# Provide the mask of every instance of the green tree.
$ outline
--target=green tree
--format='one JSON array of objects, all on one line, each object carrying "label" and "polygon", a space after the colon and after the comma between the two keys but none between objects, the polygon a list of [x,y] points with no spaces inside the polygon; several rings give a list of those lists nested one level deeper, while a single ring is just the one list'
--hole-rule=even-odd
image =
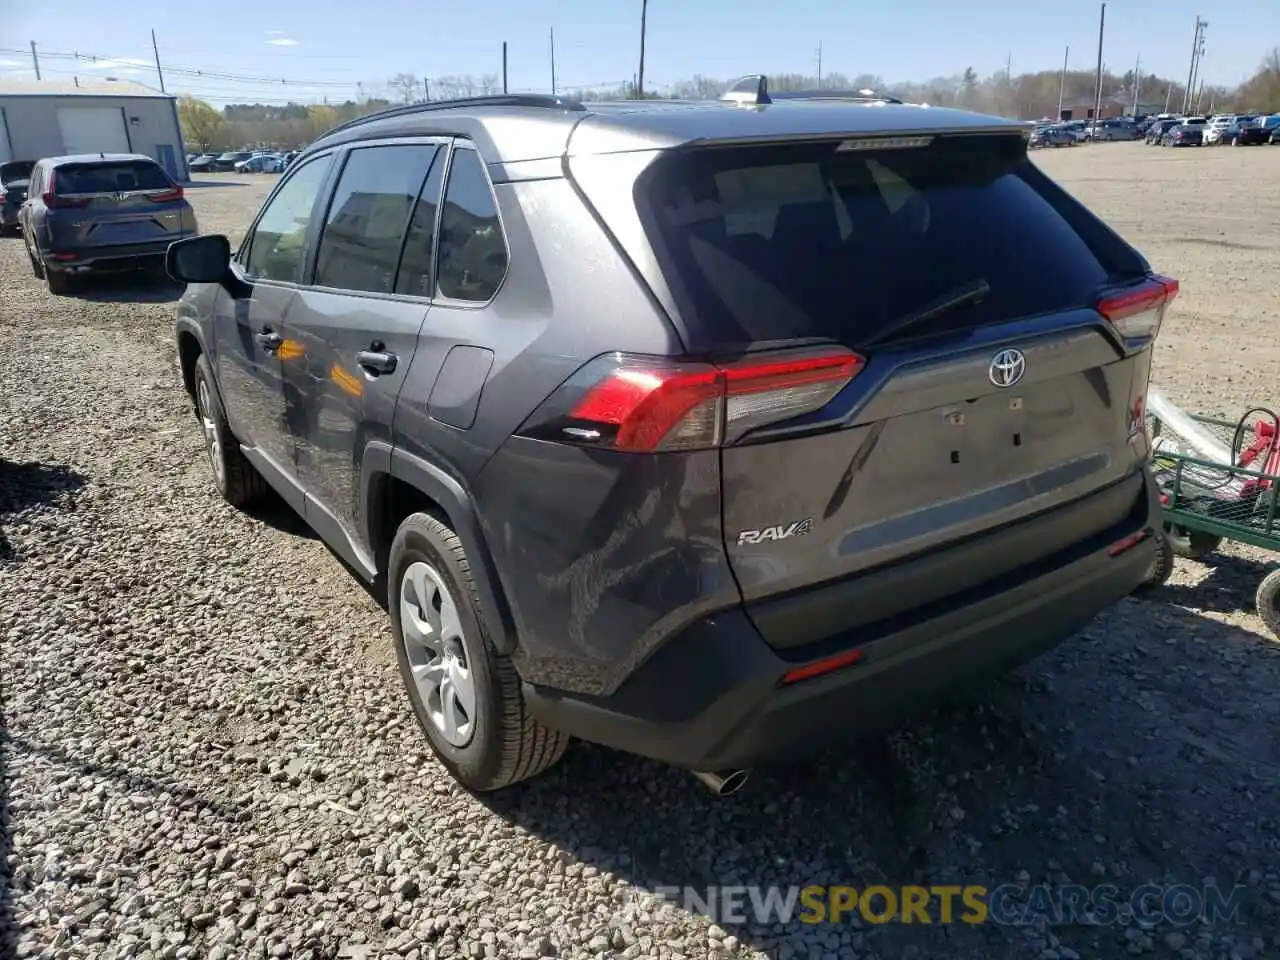
[{"label": "green tree", "polygon": [[189,94],[184,94],[179,97],[177,105],[179,120],[185,142],[190,146],[193,145],[204,151],[225,146],[226,129],[223,116],[210,104]]}]

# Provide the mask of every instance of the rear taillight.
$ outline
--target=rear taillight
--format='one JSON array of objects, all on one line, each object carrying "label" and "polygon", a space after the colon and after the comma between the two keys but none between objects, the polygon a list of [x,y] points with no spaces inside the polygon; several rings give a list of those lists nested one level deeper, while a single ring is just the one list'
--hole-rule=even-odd
[{"label": "rear taillight", "polygon": [[1111,322],[1126,340],[1154,337],[1159,331],[1166,309],[1179,292],[1179,281],[1165,277],[1155,277],[1136,288],[1105,298],[1098,304],[1097,310]]},{"label": "rear taillight", "polygon": [[862,369],[863,358],[844,350],[797,354],[723,364],[687,363],[614,354],[594,360],[547,401],[522,432],[537,437],[637,453],[708,448],[735,442],[751,430],[818,410],[827,404]]},{"label": "rear taillight", "polygon": [[146,198],[153,202],[169,202],[178,200],[183,198],[184,194],[183,188],[179,186],[174,186],[173,188],[160,191],[150,192],[146,193]]},{"label": "rear taillight", "polygon": [[46,207],[55,209],[62,208],[77,208],[87,206],[89,202],[89,198],[59,196],[56,192],[55,182],[57,173],[51,173],[49,179],[46,190],[42,195],[42,200]]}]

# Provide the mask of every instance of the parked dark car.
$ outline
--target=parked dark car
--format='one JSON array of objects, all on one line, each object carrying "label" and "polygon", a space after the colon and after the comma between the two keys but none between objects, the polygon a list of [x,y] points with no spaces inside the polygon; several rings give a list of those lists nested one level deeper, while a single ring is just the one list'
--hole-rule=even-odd
[{"label": "parked dark car", "polygon": [[168,270],[190,285],[178,307],[175,348],[221,495],[242,507],[274,488],[362,578],[385,588],[397,656],[411,707],[441,763],[470,790],[492,791],[542,772],[576,736],[686,767],[721,794],[741,782],[750,766],[891,724],[959,682],[1001,672],[1054,646],[1145,581],[1156,555],[1159,508],[1143,414],[1153,343],[1177,286],[1027,158],[1027,128],[1009,120],[864,96],[769,97],[763,78],[751,78],[727,102],[587,104],[546,96],[504,96],[396,108],[339,126],[307,148],[280,179],[234,254],[227,237],[210,235],[173,244]]},{"label": "parked dark car", "polygon": [[212,172],[216,169],[216,165],[219,155],[217,154],[206,153],[199,156],[188,164],[188,169],[190,173],[207,172]]},{"label": "parked dark car", "polygon": [[231,172],[235,170],[236,164],[249,159],[255,154],[251,151],[229,151],[218,156],[214,162],[214,170],[218,172]]},{"label": "parked dark car", "polygon": [[1273,131],[1263,125],[1261,121],[1257,120],[1249,123],[1239,125],[1234,132],[1231,142],[1236,146],[1266,145],[1269,141]]},{"label": "parked dark car", "polygon": [[1161,141],[1161,146],[1172,147],[1183,147],[1194,146],[1198,147],[1203,145],[1204,126],[1190,125],[1180,123],[1166,130]]},{"label": "parked dark car", "polygon": [[0,232],[19,231],[19,211],[27,196],[28,184],[35,161],[11,161],[0,164]]},{"label": "parked dark car", "polygon": [[197,232],[197,221],[183,191],[153,159],[140,155],[95,154],[41,159],[33,166],[28,197],[20,211],[20,223],[34,275],[45,279],[51,293],[69,293],[74,279],[86,273],[159,267],[170,243],[191,236]]},{"label": "parked dark car", "polygon": [[1127,141],[1141,138],[1133,121],[1123,118],[1114,118],[1101,121],[1090,128],[1090,139],[1097,141]]},{"label": "parked dark car", "polygon": [[1075,136],[1061,127],[1056,125],[1034,129],[1031,133],[1028,144],[1031,148],[1050,147],[1074,146],[1079,142]]},{"label": "parked dark car", "polygon": [[1166,132],[1175,127],[1180,125],[1181,121],[1177,119],[1156,120],[1148,129],[1145,138],[1146,145],[1161,145]]}]

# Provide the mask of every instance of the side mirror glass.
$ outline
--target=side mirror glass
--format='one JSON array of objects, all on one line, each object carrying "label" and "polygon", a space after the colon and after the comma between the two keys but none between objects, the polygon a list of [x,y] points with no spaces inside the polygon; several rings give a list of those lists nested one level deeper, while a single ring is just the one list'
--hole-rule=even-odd
[{"label": "side mirror glass", "polygon": [[165,270],[176,281],[187,283],[222,283],[226,278],[229,270],[231,257],[230,241],[224,235],[204,235],[176,241],[169,246],[165,258]]}]

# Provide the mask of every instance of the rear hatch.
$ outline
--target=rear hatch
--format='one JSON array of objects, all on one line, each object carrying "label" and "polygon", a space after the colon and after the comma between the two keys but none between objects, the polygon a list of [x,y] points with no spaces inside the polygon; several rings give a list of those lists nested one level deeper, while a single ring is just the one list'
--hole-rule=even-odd
[{"label": "rear hatch", "polygon": [[54,249],[78,249],[128,246],[177,239],[194,230],[194,219],[181,187],[175,184],[158,164],[144,160],[121,160],[60,165],[53,172],[50,188],[43,199],[49,210],[49,223]]},{"label": "rear hatch", "polygon": [[20,206],[26,199],[29,179],[35,163],[28,161],[10,161],[0,165],[0,189],[6,202],[15,207]]},{"label": "rear hatch", "polygon": [[703,147],[671,152],[641,182],[639,201],[661,268],[676,298],[691,353],[718,364],[727,383],[721,435],[725,548],[747,605],[924,558],[1107,489],[1124,491],[1035,537],[1014,538],[998,551],[963,554],[981,562],[918,565],[872,602],[844,606],[807,628],[757,615],[757,623],[774,646],[793,646],[873,623],[1015,572],[1123,521],[1140,493],[1139,469],[1147,454],[1142,418],[1151,343],[1176,284],[1153,277],[1139,255],[1028,161],[1023,134],[1011,133]]}]

